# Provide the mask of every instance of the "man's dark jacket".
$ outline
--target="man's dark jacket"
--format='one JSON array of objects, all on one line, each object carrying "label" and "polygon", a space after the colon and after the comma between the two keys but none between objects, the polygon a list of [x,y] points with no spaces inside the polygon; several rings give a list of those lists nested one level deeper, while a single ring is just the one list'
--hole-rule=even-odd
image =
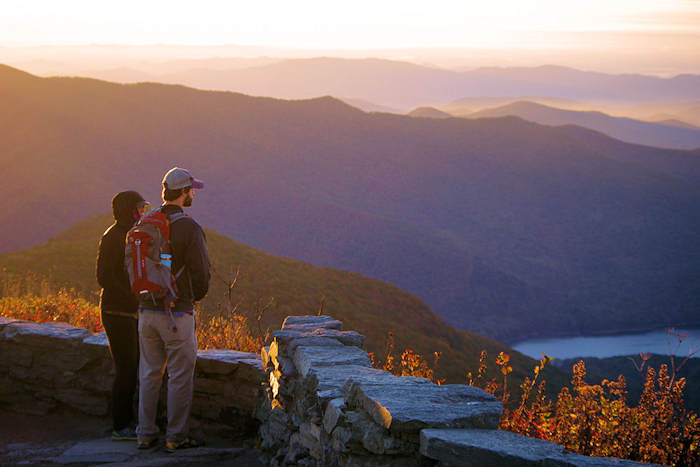
[{"label": "man's dark jacket", "polygon": [[[184,265],[184,269],[176,281],[178,298],[173,309],[173,313],[189,312],[193,310],[195,302],[200,300],[207,294],[210,278],[210,263],[205,235],[198,223],[188,216],[171,223],[170,237],[172,256],[172,273],[177,273]],[[161,208],[162,212],[169,216],[184,211],[177,205],[166,205]]]},{"label": "man's dark jacket", "polygon": [[136,316],[138,305],[136,298],[131,292],[128,276],[124,266],[125,238],[128,231],[135,222],[134,211],[136,204],[144,199],[137,192],[131,191],[125,191],[116,195],[112,201],[113,214],[115,223],[107,229],[100,240],[96,271],[98,283],[102,288],[100,299],[100,306],[102,311],[107,311],[132,314]]}]

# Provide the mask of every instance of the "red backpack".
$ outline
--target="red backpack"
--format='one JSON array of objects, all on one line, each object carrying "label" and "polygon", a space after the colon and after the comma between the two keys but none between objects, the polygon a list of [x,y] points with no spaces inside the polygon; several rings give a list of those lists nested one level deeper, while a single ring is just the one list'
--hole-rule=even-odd
[{"label": "red backpack", "polygon": [[132,291],[138,298],[141,303],[151,302],[155,307],[164,304],[167,308],[173,305],[177,297],[176,280],[183,270],[184,266],[174,275],[171,270],[170,228],[173,223],[187,216],[183,212],[175,213],[169,216],[158,210],[154,210],[141,218],[128,232],[126,236],[125,257],[125,266],[127,270]]}]

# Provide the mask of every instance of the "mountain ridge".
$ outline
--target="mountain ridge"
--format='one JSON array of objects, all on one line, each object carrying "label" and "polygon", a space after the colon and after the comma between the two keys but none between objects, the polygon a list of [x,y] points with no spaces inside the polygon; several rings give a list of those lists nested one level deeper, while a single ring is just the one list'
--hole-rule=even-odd
[{"label": "mountain ridge", "polygon": [[375,104],[407,112],[412,108],[449,102],[471,95],[499,96],[550,95],[557,98],[576,99],[607,99],[613,101],[647,101],[700,99],[700,75],[680,75],[670,78],[631,74],[611,74],[578,70],[573,68],[554,66],[501,68],[489,67],[460,72],[447,69],[387,59],[314,57],[282,60],[274,63],[250,67],[212,70],[193,69],[157,76],[159,82],[183,84],[201,89],[223,90],[288,99],[307,98],[325,94],[369,101]]},{"label": "mountain ridge", "polygon": [[700,129],[684,128],[657,123],[645,122],[628,118],[614,117],[599,111],[575,111],[561,109],[537,103],[521,100],[499,107],[482,110],[466,116],[468,118],[479,118],[500,117],[510,115],[518,116],[527,120],[546,125],[559,125],[572,124],[599,131],[617,139],[632,143],[660,147],[665,147],[677,149],[694,149],[700,147]]},{"label": "mountain ridge", "polygon": [[11,200],[22,192],[22,202],[9,203],[0,215],[4,227],[0,249],[7,251],[39,243],[89,214],[103,212],[114,192],[134,188],[155,203],[162,174],[174,165],[186,166],[207,183],[191,210],[197,219],[236,240],[271,253],[376,277],[418,295],[450,323],[507,342],[549,333],[589,334],[604,328],[624,327],[631,318],[645,325],[672,325],[693,316],[700,288],[694,280],[700,268],[700,247],[697,242],[700,165],[696,152],[631,145],[583,128],[543,126],[514,117],[491,119],[421,119],[392,114],[366,113],[330,98],[307,101],[287,101],[159,84],[121,85],[79,78],[35,78],[0,88],[4,105],[0,110],[0,165],[6,168],[6,183],[0,185],[0,198]]}]

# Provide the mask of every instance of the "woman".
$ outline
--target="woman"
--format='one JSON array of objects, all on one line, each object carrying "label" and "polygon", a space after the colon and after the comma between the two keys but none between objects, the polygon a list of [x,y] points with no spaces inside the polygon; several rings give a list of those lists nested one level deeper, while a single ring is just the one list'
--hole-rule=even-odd
[{"label": "woman", "polygon": [[148,204],[136,191],[122,191],[112,198],[112,208],[115,221],[105,232],[100,240],[97,261],[97,278],[102,289],[100,299],[101,318],[109,341],[109,345],[116,373],[112,389],[113,440],[137,440],[133,420],[133,402],[138,376],[139,349],[137,312],[138,302],[131,292],[128,276],[124,266],[125,237],[128,231],[147,209]]}]

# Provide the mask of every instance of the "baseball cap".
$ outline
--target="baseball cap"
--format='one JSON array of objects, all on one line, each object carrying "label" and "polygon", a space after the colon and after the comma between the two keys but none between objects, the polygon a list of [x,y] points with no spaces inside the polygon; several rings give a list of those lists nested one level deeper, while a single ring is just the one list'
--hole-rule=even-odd
[{"label": "baseball cap", "polygon": [[174,190],[191,186],[192,187],[198,189],[204,188],[204,183],[200,180],[194,178],[188,170],[178,167],[174,167],[166,173],[162,181],[164,186],[169,189]]}]

